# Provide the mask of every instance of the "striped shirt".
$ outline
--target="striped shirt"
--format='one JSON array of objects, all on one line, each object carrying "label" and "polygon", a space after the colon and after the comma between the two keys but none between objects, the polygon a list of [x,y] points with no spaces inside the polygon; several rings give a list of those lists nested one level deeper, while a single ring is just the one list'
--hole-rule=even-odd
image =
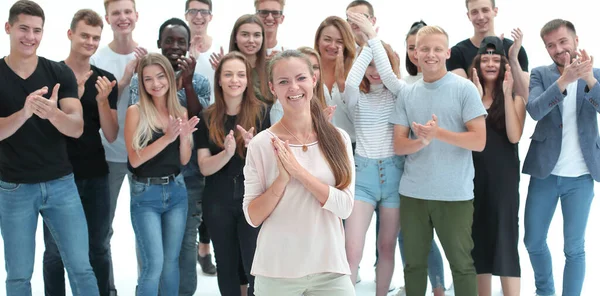
[{"label": "striped shirt", "polygon": [[[393,72],[387,55],[379,39],[373,39],[369,41],[369,47],[365,46],[355,61],[346,81],[346,88],[344,94],[348,108],[354,119],[356,135],[356,154],[371,159],[378,159],[390,157],[395,155],[393,147],[393,124],[389,123],[389,117],[394,109],[397,93],[404,83],[399,80]],[[369,93],[364,93],[359,90],[359,86],[365,74],[367,67],[374,58],[380,77],[385,84],[371,85]]]}]

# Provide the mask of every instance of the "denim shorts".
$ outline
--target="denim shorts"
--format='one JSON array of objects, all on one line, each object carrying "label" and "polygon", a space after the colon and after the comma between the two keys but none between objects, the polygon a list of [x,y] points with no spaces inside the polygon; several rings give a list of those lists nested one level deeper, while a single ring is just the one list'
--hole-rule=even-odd
[{"label": "denim shorts", "polygon": [[370,204],[375,207],[379,206],[387,208],[400,208],[400,199],[398,191],[400,181],[404,168],[405,157],[396,155],[391,157],[379,159],[371,159],[355,155],[356,178],[355,193],[355,200],[359,200]]}]

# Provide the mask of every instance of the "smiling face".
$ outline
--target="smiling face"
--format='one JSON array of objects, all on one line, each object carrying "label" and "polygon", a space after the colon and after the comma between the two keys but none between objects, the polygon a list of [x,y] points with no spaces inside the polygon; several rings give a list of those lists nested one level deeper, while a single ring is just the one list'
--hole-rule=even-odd
[{"label": "smiling face", "polygon": [[158,98],[164,97],[169,89],[169,85],[168,78],[166,74],[164,69],[159,65],[155,64],[151,64],[143,68],[142,73],[143,84],[145,90],[151,97]]},{"label": "smiling face", "polygon": [[498,11],[497,7],[492,7],[492,3],[491,0],[473,0],[469,1],[467,6],[468,10],[467,15],[473,26],[476,33],[485,34],[491,31],[493,32],[494,26],[494,19]]},{"label": "smiling face", "polygon": [[138,14],[135,9],[135,6],[133,2],[129,0],[122,0],[108,3],[107,10],[106,21],[110,24],[111,28],[116,35],[124,36],[131,34],[135,27],[136,23],[138,19]]},{"label": "smiling face", "polygon": [[340,32],[334,25],[330,25],[322,29],[319,39],[318,44],[319,53],[322,59],[335,60],[339,50],[344,50],[344,41]]},{"label": "smiling face", "polygon": [[248,80],[247,77],[246,64],[242,60],[238,59],[229,59],[223,63],[220,74],[219,81],[219,86],[222,88],[225,101],[229,98],[237,98],[242,97],[247,87]]},{"label": "smiling face", "polygon": [[86,24],[85,21],[81,20],[77,24],[74,31],[68,30],[68,37],[71,42],[71,51],[85,57],[91,57],[96,51],[99,45],[101,38],[102,28],[99,26],[91,26]]},{"label": "smiling face", "polygon": [[245,56],[249,56],[258,53],[261,48],[263,42],[263,38],[262,31],[260,25],[253,23],[248,23],[240,26],[236,34],[236,44],[239,49]]},{"label": "smiling face", "polygon": [[313,97],[316,77],[310,74],[309,66],[305,59],[294,57],[280,59],[273,67],[272,72],[272,82],[268,82],[271,91],[281,103],[285,113],[290,112],[297,112],[306,108],[310,109],[310,102]]},{"label": "smiling face", "polygon": [[167,25],[163,30],[161,39],[158,43],[158,48],[161,49],[161,53],[168,59],[175,70],[179,69],[177,60],[186,55],[188,50],[189,42],[189,38],[187,30],[183,26],[179,25]]},{"label": "smiling face", "polygon": [[565,26],[561,26],[561,27],[543,36],[543,40],[548,53],[554,62],[560,67],[564,67],[566,55],[568,52],[572,61],[577,55],[578,37],[574,33],[568,30]]},{"label": "smiling face", "polygon": [[502,61],[502,56],[497,54],[482,54],[480,62],[480,72],[484,81],[487,82],[491,82],[496,81],[499,75]]},{"label": "smiling face", "polygon": [[7,22],[5,25],[5,31],[10,37],[10,42],[11,52],[17,53],[23,57],[29,57],[35,55],[41,41],[43,34],[43,21],[41,17],[33,16],[24,14],[20,14],[15,22],[11,25]]},{"label": "smiling face", "polygon": [[448,47],[448,39],[444,34],[435,33],[431,34],[418,35],[416,43],[417,47],[417,56],[418,64],[424,74],[429,73],[437,73],[446,71],[446,61],[450,56],[450,50]]},{"label": "smiling face", "polygon": [[205,32],[209,23],[212,19],[212,14],[202,13],[203,11],[206,12],[210,11],[209,5],[198,1],[190,1],[189,4],[188,11],[193,10],[191,11],[198,12],[194,15],[191,13],[186,13],[185,17],[187,21],[191,31],[195,34],[199,34],[201,32]]},{"label": "smiling face", "polygon": [[[260,13],[256,13],[262,21],[265,27],[265,33],[269,34],[272,33],[277,33],[278,26],[283,23],[285,17],[283,14],[274,16],[272,12],[266,15]],[[268,0],[266,1],[260,1],[257,7],[257,11],[276,11],[278,12],[284,10],[280,3],[276,0]]]}]

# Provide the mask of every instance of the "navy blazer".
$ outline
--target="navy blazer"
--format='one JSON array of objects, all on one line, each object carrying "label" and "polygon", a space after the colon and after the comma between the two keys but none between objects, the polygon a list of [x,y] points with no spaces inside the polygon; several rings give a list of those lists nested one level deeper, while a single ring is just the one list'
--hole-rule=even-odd
[{"label": "navy blazer", "polygon": [[[532,70],[530,79],[529,100],[526,106],[528,112],[533,119],[538,121],[531,139],[531,143],[523,167],[523,172],[537,178],[543,179],[549,176],[556,165],[560,154],[562,142],[562,116],[563,102],[567,92],[561,93],[556,82],[560,75],[556,64],[538,67]],[[590,90],[584,80],[579,79],[577,83],[576,108],[579,140],[582,153],[589,172],[595,181],[600,181],[600,138],[598,128],[598,113],[600,113],[600,86],[599,82]],[[595,78],[600,82],[600,69],[593,69]]]}]

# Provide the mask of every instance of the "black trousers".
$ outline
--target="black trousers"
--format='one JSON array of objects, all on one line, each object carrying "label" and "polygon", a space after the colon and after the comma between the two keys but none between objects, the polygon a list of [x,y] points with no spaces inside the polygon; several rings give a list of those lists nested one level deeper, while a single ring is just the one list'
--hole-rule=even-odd
[{"label": "black trousers", "polygon": [[241,296],[240,285],[245,284],[240,278],[240,268],[242,267],[248,281],[248,295],[254,295],[254,277],[250,273],[254,256],[259,228],[254,228],[246,222],[243,212],[241,199],[232,201],[231,197],[219,196],[213,196],[209,197],[205,194],[203,204],[203,214],[205,222],[212,240],[215,253],[215,258],[217,269],[217,274],[219,289],[222,296]]}]

